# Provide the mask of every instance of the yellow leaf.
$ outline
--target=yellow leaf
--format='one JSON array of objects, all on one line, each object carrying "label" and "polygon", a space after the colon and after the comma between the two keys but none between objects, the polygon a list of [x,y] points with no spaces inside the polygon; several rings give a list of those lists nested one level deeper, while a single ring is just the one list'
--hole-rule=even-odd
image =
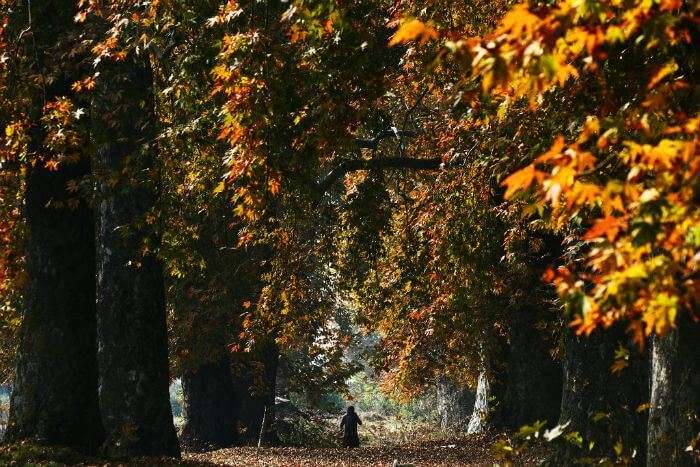
[{"label": "yellow leaf", "polygon": [[225,187],[225,183],[226,182],[222,181],[214,188],[213,192],[214,194],[218,194],[224,191]]},{"label": "yellow leaf", "polygon": [[588,183],[575,182],[570,194],[567,198],[567,207],[577,206],[594,205],[600,195],[601,191],[597,185]]},{"label": "yellow leaf", "polygon": [[435,40],[439,37],[437,32],[435,29],[416,19],[412,19],[401,24],[401,25],[391,38],[389,45],[392,46],[405,43],[420,38],[421,43],[424,43],[430,40]]},{"label": "yellow leaf", "polygon": [[590,136],[599,134],[600,130],[600,123],[597,117],[593,116],[588,116],[583,126],[583,128],[577,140],[578,143],[583,143],[589,140]]},{"label": "yellow leaf", "polygon": [[527,5],[521,4],[515,6],[502,20],[497,32],[499,34],[507,34],[511,38],[516,40],[520,39],[524,36],[526,37],[531,36],[534,30],[539,26],[541,22],[540,18],[530,12]]}]

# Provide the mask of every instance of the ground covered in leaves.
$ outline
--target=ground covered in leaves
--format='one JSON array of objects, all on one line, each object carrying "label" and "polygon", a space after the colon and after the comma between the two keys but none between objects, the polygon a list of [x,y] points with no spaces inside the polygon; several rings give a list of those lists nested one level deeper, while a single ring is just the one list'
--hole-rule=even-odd
[{"label": "ground covered in leaves", "polygon": [[[118,462],[82,457],[68,450],[24,445],[6,446],[0,447],[0,465],[22,466],[29,465],[45,465],[58,466],[69,465],[92,466],[162,465],[173,466],[267,466],[271,467],[322,466],[446,466],[491,465],[497,461],[491,452],[491,447],[500,435],[482,434],[427,441],[417,437],[415,442],[405,442],[394,444],[364,446],[356,449],[334,448],[275,447],[236,447],[201,453],[183,453],[183,460],[163,459],[143,459],[138,461]],[[539,463],[544,457],[544,451],[536,448],[523,453],[516,459],[516,463],[530,465]]]},{"label": "ground covered in leaves", "polygon": [[[445,466],[492,465],[496,460],[491,452],[491,447],[498,436],[482,434],[442,440],[424,441],[391,445],[376,445],[361,447],[356,449],[330,448],[276,447],[267,448],[241,447],[224,449],[198,454],[184,454],[184,460],[218,465],[237,466],[371,466],[411,465],[420,466]],[[518,464],[536,464],[543,459],[544,454],[541,450],[533,449],[522,454],[517,460]]]}]

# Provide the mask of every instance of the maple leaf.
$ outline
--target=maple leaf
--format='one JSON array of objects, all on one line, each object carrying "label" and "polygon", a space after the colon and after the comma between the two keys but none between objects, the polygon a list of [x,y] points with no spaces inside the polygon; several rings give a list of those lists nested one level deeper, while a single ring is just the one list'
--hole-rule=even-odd
[{"label": "maple leaf", "polygon": [[52,160],[48,160],[45,162],[45,166],[48,171],[56,171],[58,170],[61,162],[55,159],[50,159]]},{"label": "maple leaf", "polygon": [[570,208],[573,206],[591,205],[595,203],[601,193],[600,187],[594,184],[587,183],[575,182],[575,183],[571,191],[571,195],[567,197],[567,207]]},{"label": "maple leaf", "polygon": [[281,189],[281,184],[279,179],[278,178],[274,178],[268,181],[268,187],[270,191],[273,195],[278,195]]},{"label": "maple leaf", "polygon": [[561,154],[566,144],[563,136],[558,136],[553,143],[550,149],[546,152],[537,157],[536,162],[542,164],[558,158]]},{"label": "maple leaf", "polygon": [[556,273],[552,267],[550,265],[545,271],[542,275],[541,277],[541,281],[548,284],[553,283],[556,278]]},{"label": "maple leaf", "polygon": [[662,0],[658,3],[660,3],[660,10],[663,11],[670,11],[679,9],[682,5],[682,0]]},{"label": "maple leaf", "polygon": [[521,39],[523,35],[530,36],[541,21],[538,17],[530,12],[526,4],[517,5],[504,17],[498,30],[498,34],[506,34],[511,38],[515,40]]},{"label": "maple leaf", "polygon": [[437,40],[439,36],[436,30],[417,19],[412,19],[401,24],[401,25],[391,38],[389,45],[392,46],[409,42],[420,38],[420,42],[424,43],[430,40]]},{"label": "maple leaf", "polygon": [[529,188],[535,179],[536,177],[536,170],[534,164],[530,164],[524,168],[517,171],[510,175],[502,182],[502,186],[508,187],[504,196],[507,199],[511,198],[515,192]]},{"label": "maple leaf", "polygon": [[620,231],[627,227],[627,223],[623,218],[615,217],[609,215],[601,219],[596,220],[593,226],[586,233],[583,237],[584,240],[590,240],[603,237],[604,235],[611,243],[615,239]]}]

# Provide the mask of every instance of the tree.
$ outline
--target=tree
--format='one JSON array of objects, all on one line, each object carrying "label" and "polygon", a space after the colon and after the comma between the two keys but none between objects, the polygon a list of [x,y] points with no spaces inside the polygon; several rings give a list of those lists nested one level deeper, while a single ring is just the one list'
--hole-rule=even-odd
[{"label": "tree", "polygon": [[100,183],[100,197],[97,234],[97,333],[100,374],[100,407],[106,432],[105,452],[115,456],[158,455],[179,456],[179,448],[172,418],[168,392],[169,378],[163,267],[157,253],[160,238],[151,231],[149,218],[155,205],[158,175],[157,148],[154,141],[155,109],[152,72],[147,56],[132,55],[109,66],[109,80],[101,81],[96,90],[100,105],[94,112],[101,117],[95,129]]},{"label": "tree", "polygon": [[123,457],[150,455],[180,456],[169,400],[168,348],[163,267],[159,255],[160,233],[154,228],[159,184],[159,174],[153,69],[150,55],[128,39],[138,24],[132,23],[130,28],[122,28],[117,24],[125,13],[148,22],[154,11],[139,5],[109,4],[103,9],[94,4],[86,4],[75,19],[83,22],[100,72],[73,84],[77,91],[93,91],[91,140],[96,152],[95,163],[98,180],[97,245],[97,327],[100,409],[106,434],[104,450],[108,455]]},{"label": "tree", "polygon": [[[648,359],[634,350],[630,351],[623,346],[626,338],[619,328],[585,337],[577,336],[571,330],[565,335],[564,380],[559,426],[564,426],[580,440],[564,443],[555,450],[555,461],[568,465],[573,463],[580,454],[581,445],[593,443],[586,454],[606,458],[614,454],[628,458],[630,462],[644,463],[646,448],[646,428],[647,412],[644,405],[648,400]],[[616,371],[611,371],[611,361]]]},{"label": "tree", "polygon": [[190,449],[196,450],[230,446],[238,442],[238,432],[237,428],[238,412],[235,402],[236,389],[233,384],[229,355],[223,355],[218,362],[204,363],[192,370],[185,371],[182,375],[183,401],[183,416],[185,420],[181,437],[182,444]]},{"label": "tree", "polygon": [[[545,6],[518,4],[507,13],[491,35],[446,43],[445,53],[455,53],[483,94],[500,103],[498,115],[507,115],[519,99],[527,99],[531,107],[556,107],[563,104],[562,95],[582,96],[600,102],[575,129],[557,137],[546,152],[536,151],[535,157],[503,181],[508,199],[520,196],[533,202],[528,212],[537,211],[555,230],[576,224],[588,227],[575,235],[584,245],[570,263],[547,275],[553,281],[580,334],[590,335],[596,327],[608,328],[620,320],[627,321],[627,329],[638,346],[643,346],[647,336],[676,332],[693,334],[693,326],[676,326],[681,316],[695,316],[697,307],[695,259],[697,248],[694,232],[696,222],[697,134],[697,55],[692,52],[697,34],[694,24],[697,10],[690,2],[677,1],[616,3],[608,2],[576,3],[564,1]],[[656,445],[662,439],[654,434],[660,420],[682,418],[676,406],[659,404],[650,418],[649,464],[660,463],[659,453],[689,462],[694,450],[683,452]],[[666,359],[674,345],[655,338],[658,352],[652,352],[652,367],[664,374],[687,364]],[[652,378],[652,394],[668,394],[664,378]],[[695,380],[680,391],[696,394]],[[684,409],[697,413],[698,407],[683,404]],[[681,398],[692,402],[693,395]]]},{"label": "tree", "polygon": [[[27,160],[25,184],[25,211],[27,231],[26,256],[26,283],[23,318],[6,440],[10,442],[26,439],[69,446],[93,453],[101,444],[103,435],[97,400],[97,369],[95,333],[95,259],[93,212],[87,200],[77,190],[83,178],[90,174],[90,160],[75,131],[76,110],[64,96],[70,93],[70,84],[80,71],[83,54],[71,55],[78,39],[78,32],[73,22],[73,4],[67,0],[11,7],[7,32],[14,48],[13,68],[3,90],[16,98],[16,107],[7,116],[18,120],[6,122],[6,147],[17,151],[11,155],[13,161]],[[23,128],[26,132],[26,146],[20,145]]]}]

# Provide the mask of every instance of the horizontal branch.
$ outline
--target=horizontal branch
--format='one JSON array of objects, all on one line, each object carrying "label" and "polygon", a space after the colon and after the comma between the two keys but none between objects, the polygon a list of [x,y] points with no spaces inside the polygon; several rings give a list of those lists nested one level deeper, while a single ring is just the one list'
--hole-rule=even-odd
[{"label": "horizontal branch", "polygon": [[342,162],[319,181],[318,185],[323,193],[335,182],[346,174],[350,172],[361,170],[384,169],[436,170],[444,168],[443,162],[441,158],[422,159],[423,158],[412,158],[392,157],[390,158],[364,159],[348,160]]}]

